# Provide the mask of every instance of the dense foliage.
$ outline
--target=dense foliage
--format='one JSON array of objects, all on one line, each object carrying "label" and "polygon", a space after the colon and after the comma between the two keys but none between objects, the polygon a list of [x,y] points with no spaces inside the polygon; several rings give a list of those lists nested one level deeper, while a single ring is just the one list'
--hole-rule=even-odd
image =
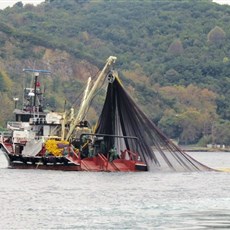
[{"label": "dense foliage", "polygon": [[[20,1],[12,7],[0,12],[0,61],[8,75],[4,71],[0,73],[0,79],[1,97],[11,96],[9,90],[10,84],[17,78],[11,65],[12,60],[18,60],[23,64],[32,59],[37,61],[43,59],[47,49],[59,50],[68,54],[77,60],[85,60],[100,68],[108,56],[113,55],[118,57],[117,66],[128,90],[144,110],[164,131],[170,137],[179,139],[180,143],[209,143],[230,144],[230,77],[230,6],[224,6],[213,3],[208,0],[189,1],[181,0],[170,1],[146,0],[139,1],[83,0],[48,0],[36,7],[29,4],[24,6]],[[60,107],[59,102],[77,95],[71,95],[72,90],[81,88],[80,81],[63,83],[60,77],[57,81],[48,84],[55,92],[48,97],[51,107]]]}]

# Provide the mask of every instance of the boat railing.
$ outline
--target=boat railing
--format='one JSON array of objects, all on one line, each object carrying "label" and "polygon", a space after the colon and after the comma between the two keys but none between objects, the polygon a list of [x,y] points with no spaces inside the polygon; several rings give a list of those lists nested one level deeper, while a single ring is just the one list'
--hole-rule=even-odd
[{"label": "boat railing", "polygon": [[[134,151],[132,151],[128,149],[124,150],[125,151],[120,150],[121,152],[121,157],[124,159],[128,158],[131,160],[135,161],[139,161],[138,148],[139,150],[139,140],[137,137],[133,136],[114,135],[110,134],[88,133],[82,133],[80,137],[80,147],[81,145],[83,149],[86,144],[87,147],[89,143],[93,142],[93,143],[98,140],[103,141],[105,137],[106,138],[115,138],[127,140],[133,140],[134,142],[134,143],[133,147]],[[83,139],[87,138],[87,142],[84,143]],[[110,154],[111,153],[108,153],[108,158]],[[114,150],[116,151],[116,147]],[[108,152],[110,152],[109,150]]]},{"label": "boat railing", "polygon": [[47,123],[45,118],[43,117],[32,117],[34,118],[30,118],[29,122],[31,123],[29,124],[46,124]]}]

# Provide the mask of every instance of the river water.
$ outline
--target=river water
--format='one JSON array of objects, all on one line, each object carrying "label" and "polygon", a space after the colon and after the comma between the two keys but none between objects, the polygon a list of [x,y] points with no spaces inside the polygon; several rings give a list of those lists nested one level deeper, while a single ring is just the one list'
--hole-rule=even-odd
[{"label": "river water", "polygon": [[[230,173],[224,172],[197,172],[175,173],[153,173],[149,172],[135,173],[103,173],[46,171],[38,170],[24,170],[8,169],[6,159],[1,154],[0,159],[0,229],[76,229],[165,229],[230,229]],[[224,152],[212,153],[203,152],[199,153],[188,153],[196,159],[213,168],[230,168],[230,153]]]}]

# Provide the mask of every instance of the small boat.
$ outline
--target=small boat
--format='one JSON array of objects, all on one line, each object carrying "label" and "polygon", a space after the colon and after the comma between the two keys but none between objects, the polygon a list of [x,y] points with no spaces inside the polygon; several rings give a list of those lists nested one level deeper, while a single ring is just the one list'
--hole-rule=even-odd
[{"label": "small boat", "polygon": [[[89,107],[91,101],[101,81],[107,76],[111,84],[111,75],[110,73],[112,64],[115,63],[116,57],[110,56],[103,69],[95,82],[91,84],[91,78],[89,80],[83,96],[81,105],[76,116],[74,116],[73,108],[69,112],[59,113],[53,111],[45,112],[43,104],[43,94],[39,79],[41,75],[50,74],[48,70],[25,69],[22,71],[34,74],[34,82],[33,87],[24,87],[23,109],[14,109],[15,121],[8,121],[6,131],[0,133],[0,147],[7,159],[9,164],[9,168],[20,169],[33,169],[56,170],[70,171],[121,172],[125,172],[148,171],[147,166],[138,152],[139,139],[134,136],[120,135],[108,133],[96,132],[90,127],[89,122],[84,119]],[[132,144],[133,148],[123,148],[116,144],[121,142],[121,139],[123,143],[130,142],[137,144]]]}]

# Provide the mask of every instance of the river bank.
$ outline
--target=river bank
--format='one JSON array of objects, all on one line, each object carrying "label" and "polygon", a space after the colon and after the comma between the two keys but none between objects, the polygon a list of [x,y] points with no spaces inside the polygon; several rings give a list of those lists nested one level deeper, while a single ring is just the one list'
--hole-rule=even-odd
[{"label": "river bank", "polygon": [[208,147],[192,146],[180,146],[180,149],[181,147],[184,151],[189,152],[230,152],[230,148],[222,148]]}]

